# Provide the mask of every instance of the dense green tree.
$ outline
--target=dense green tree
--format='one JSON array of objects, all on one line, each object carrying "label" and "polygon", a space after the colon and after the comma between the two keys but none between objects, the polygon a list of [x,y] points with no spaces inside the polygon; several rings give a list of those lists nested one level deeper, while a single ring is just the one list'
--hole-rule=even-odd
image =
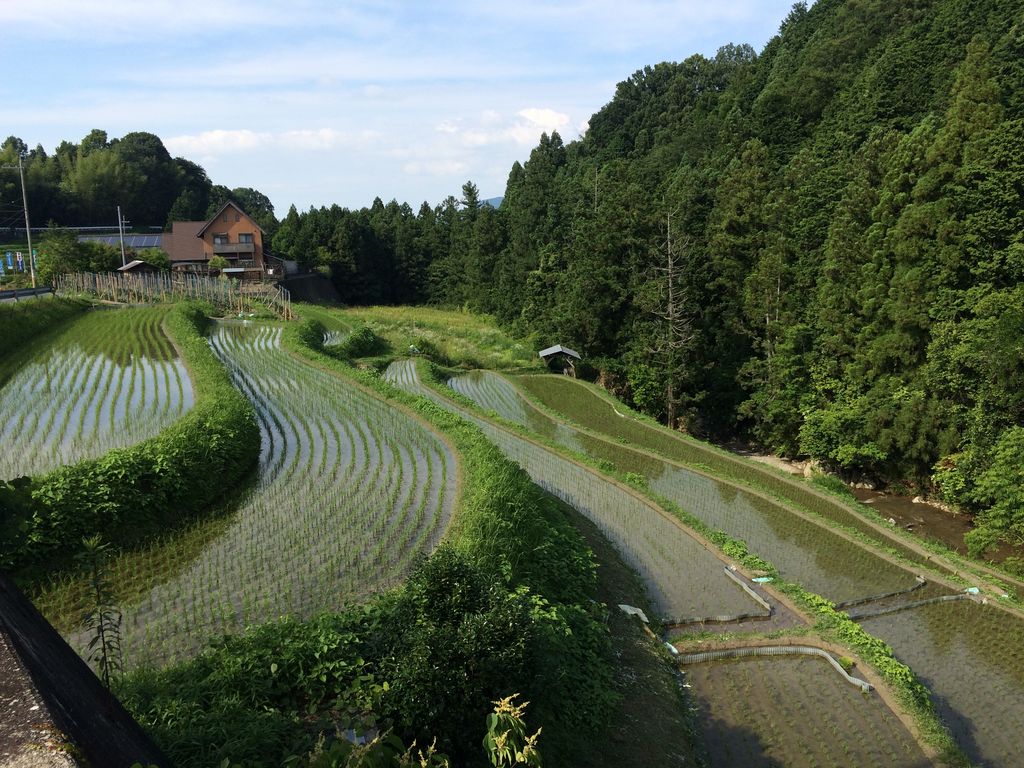
[{"label": "dense green tree", "polygon": [[162,226],[166,220],[168,211],[180,193],[180,181],[177,169],[159,137],[148,132],[132,132],[111,143],[111,149],[118,160],[139,181],[134,187],[117,190],[124,213],[131,218],[136,225],[149,226]]}]

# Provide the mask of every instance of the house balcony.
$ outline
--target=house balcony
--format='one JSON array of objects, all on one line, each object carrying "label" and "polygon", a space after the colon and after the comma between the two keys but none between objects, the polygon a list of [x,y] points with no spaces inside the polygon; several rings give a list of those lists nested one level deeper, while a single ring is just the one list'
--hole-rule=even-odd
[{"label": "house balcony", "polygon": [[255,253],[255,243],[214,243],[212,247],[214,255],[226,255],[251,254]]}]

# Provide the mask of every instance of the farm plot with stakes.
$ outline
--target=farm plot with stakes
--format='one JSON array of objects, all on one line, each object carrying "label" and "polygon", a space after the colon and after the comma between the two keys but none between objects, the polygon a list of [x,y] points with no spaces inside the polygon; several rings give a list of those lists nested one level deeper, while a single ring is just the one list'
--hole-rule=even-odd
[{"label": "farm plot with stakes", "polygon": [[[152,587],[139,603],[124,609],[123,642],[127,665],[164,661],[193,654],[211,637],[285,615],[305,617],[322,610],[335,609],[395,583],[404,577],[417,554],[431,551],[443,535],[457,497],[458,465],[448,444],[413,417],[378,400],[353,385],[292,358],[280,348],[281,328],[223,323],[212,338],[212,345],[240,388],[256,406],[263,440],[257,486],[240,505],[227,529],[173,577]],[[80,646],[86,638],[79,636],[72,639]]]},{"label": "farm plot with stakes", "polygon": [[128,446],[154,436],[193,407],[194,395],[190,377],[161,328],[165,309],[94,310],[72,323],[43,350],[26,358],[0,391],[0,438],[5,448],[0,454],[0,479],[44,473],[66,464],[100,456],[112,449]]}]

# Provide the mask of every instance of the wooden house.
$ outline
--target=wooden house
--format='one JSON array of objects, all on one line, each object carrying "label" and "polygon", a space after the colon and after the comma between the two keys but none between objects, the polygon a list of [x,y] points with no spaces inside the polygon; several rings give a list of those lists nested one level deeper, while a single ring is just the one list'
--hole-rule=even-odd
[{"label": "wooden house", "polygon": [[268,268],[264,251],[264,233],[257,223],[234,202],[228,200],[208,222],[172,222],[172,232],[164,235],[164,250],[168,253],[173,270],[206,274],[210,271],[209,262],[215,257],[221,257],[227,262],[227,266],[219,270],[226,275],[242,279],[262,279]]}]

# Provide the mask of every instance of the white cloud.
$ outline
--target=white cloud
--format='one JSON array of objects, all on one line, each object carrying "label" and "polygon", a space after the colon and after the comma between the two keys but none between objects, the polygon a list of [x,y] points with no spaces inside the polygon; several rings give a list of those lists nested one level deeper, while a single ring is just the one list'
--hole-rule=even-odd
[{"label": "white cloud", "polygon": [[353,145],[373,138],[374,134],[368,131],[359,136],[352,136],[330,128],[322,128],[317,130],[290,130],[274,136],[275,141],[290,148],[305,150],[329,150],[340,146]]},{"label": "white cloud", "polygon": [[364,131],[358,134],[350,134],[329,128],[311,130],[289,130],[278,132],[258,132],[246,129],[238,130],[212,130],[193,135],[174,136],[163,141],[171,154],[211,157],[230,154],[242,154],[277,147],[295,150],[320,151],[329,150],[344,146],[350,147],[374,141],[376,134],[370,131]]},{"label": "white cloud", "polygon": [[406,174],[416,176],[447,176],[464,173],[467,169],[466,163],[460,161],[451,159],[440,159],[431,161],[415,161],[407,163],[403,166],[403,170]]},{"label": "white cloud", "polygon": [[171,154],[211,156],[250,152],[268,144],[271,134],[256,132],[249,130],[219,130],[204,131],[196,135],[187,135],[172,137],[164,140],[164,144]]},{"label": "white cloud", "polygon": [[518,111],[515,118],[507,118],[494,110],[485,110],[478,119],[471,122],[465,119],[448,119],[437,125],[436,130],[440,133],[456,137],[465,147],[483,147],[496,144],[513,144],[521,146],[531,146],[537,143],[542,133],[563,132],[571,123],[570,115],[550,108],[530,107]]},{"label": "white cloud", "polygon": [[511,134],[518,143],[531,145],[537,142],[541,133],[563,132],[565,128],[570,122],[569,115],[547,108],[529,108],[518,111],[518,115],[521,119],[511,130]]}]

